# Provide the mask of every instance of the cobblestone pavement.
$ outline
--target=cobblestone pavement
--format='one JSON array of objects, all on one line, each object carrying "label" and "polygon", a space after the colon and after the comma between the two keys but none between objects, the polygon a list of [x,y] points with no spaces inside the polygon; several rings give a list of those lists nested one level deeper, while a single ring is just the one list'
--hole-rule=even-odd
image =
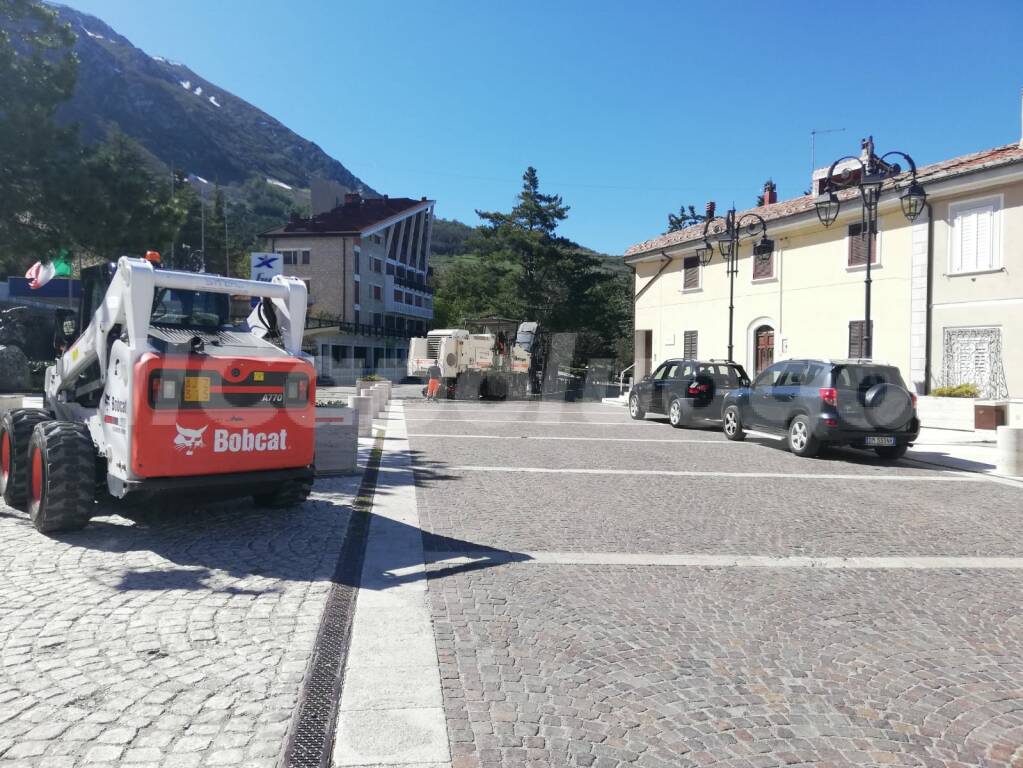
[{"label": "cobblestone pavement", "polygon": [[[1023,487],[904,464],[888,466],[862,452],[838,451],[816,460],[799,460],[767,442],[729,445],[713,430],[674,430],[658,421],[631,422],[621,408],[509,404],[484,408],[466,404],[406,408],[411,447],[421,477],[417,493],[427,555],[476,550],[483,559],[473,564],[432,563],[429,585],[454,768],[485,766],[859,766],[1020,766],[1023,755],[1023,569],[991,570],[980,560],[960,567],[905,570],[885,566],[865,570],[641,565],[644,553],[852,557],[1023,556]],[[587,554],[588,565],[485,559],[487,549]],[[634,553],[634,562],[600,564],[600,553]],[[687,476],[631,474],[631,470],[697,471]]]},{"label": "cobblestone pavement", "polygon": [[256,510],[248,501],[175,511],[138,511],[94,519],[84,531],[48,537],[36,532],[24,515],[2,506],[0,514],[0,765],[51,768],[66,766],[277,766],[344,533],[358,478],[318,481],[312,497],[303,507],[289,511]]}]

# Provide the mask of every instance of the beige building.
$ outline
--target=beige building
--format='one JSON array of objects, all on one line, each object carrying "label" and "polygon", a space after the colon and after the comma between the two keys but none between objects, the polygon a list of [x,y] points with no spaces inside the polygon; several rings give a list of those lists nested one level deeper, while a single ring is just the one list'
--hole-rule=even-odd
[{"label": "beige building", "polygon": [[405,375],[409,336],[424,335],[433,314],[433,291],[428,284],[430,243],[435,200],[399,198],[363,198],[358,194],[345,194],[336,206],[306,219],[295,217],[285,225],[263,234],[267,250],[283,254],[284,273],[302,278],[310,288],[306,343],[317,359],[317,370],[340,384],[350,383],[356,376],[373,372],[397,379]]},{"label": "beige building", "polygon": [[[919,168],[918,177],[926,192],[928,205],[913,224],[903,215],[899,199],[904,189],[886,183],[879,204],[878,228],[871,262],[873,357],[897,365],[918,393],[946,384],[974,383],[986,398],[1023,397],[1023,148],[1015,143]],[[837,220],[827,229],[819,222],[814,203],[827,169],[815,172],[811,194],[777,203],[771,189],[765,190],[765,205],[737,214],[756,213],[766,221],[774,252],[753,257],[754,237],[742,241],[734,283],[733,357],[753,375],[774,360],[798,357],[854,358],[862,355],[866,259],[859,196],[843,201]],[[638,378],[669,357],[723,358],[727,356],[729,287],[726,263],[717,251],[708,266],[701,266],[695,251],[704,245],[702,224],[639,243],[626,251],[626,262],[635,269],[635,370]]]}]

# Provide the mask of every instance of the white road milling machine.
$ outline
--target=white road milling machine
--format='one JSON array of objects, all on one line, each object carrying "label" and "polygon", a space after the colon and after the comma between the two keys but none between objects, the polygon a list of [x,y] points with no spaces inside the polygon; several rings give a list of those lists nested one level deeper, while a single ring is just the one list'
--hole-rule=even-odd
[{"label": "white road milling machine", "polygon": [[[145,259],[122,257],[117,263],[83,269],[81,302],[76,323],[69,317],[64,337],[57,340],[60,357],[45,372],[44,408],[11,410],[0,421],[0,491],[8,505],[27,511],[35,527],[44,533],[84,527],[101,499],[193,498],[203,500],[251,495],[257,504],[274,508],[303,502],[312,488],[315,438],[315,373],[310,359],[301,350],[307,304],[306,285],[295,277],[277,276],[269,283],[158,269]],[[231,323],[231,296],[257,297],[259,301],[248,322]]]}]

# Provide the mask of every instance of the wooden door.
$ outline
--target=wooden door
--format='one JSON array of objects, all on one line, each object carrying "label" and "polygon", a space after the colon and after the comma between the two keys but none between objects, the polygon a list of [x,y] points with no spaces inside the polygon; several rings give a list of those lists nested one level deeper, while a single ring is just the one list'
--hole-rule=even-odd
[{"label": "wooden door", "polygon": [[767,325],[758,327],[755,331],[755,343],[756,353],[755,376],[774,363],[774,329]]}]

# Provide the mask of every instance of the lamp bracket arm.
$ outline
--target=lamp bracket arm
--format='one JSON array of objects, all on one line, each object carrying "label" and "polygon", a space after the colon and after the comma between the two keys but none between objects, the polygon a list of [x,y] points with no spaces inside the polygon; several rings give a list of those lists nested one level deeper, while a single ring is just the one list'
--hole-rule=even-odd
[{"label": "lamp bracket arm", "polygon": [[[837,159],[829,167],[825,182],[825,191],[832,191],[835,169],[839,164],[848,160],[854,160],[859,164],[861,171],[861,175],[866,173],[867,169],[862,160],[857,156],[849,155]],[[848,169],[842,171],[841,176],[849,177]],[[842,188],[849,186],[846,182]]]}]

